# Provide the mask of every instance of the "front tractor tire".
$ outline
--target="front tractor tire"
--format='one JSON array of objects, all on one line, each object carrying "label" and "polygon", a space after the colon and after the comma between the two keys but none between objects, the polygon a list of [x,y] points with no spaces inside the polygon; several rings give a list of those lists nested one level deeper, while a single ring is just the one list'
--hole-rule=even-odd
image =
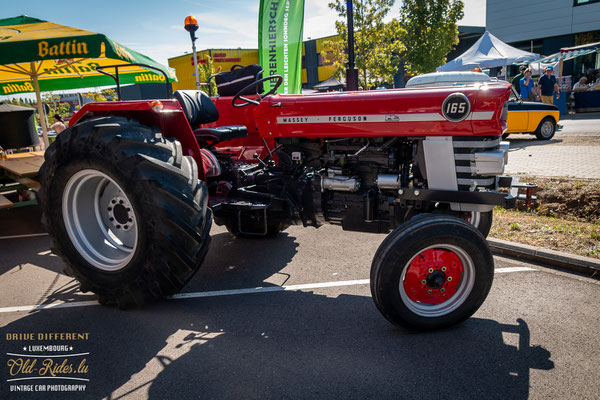
[{"label": "front tractor tire", "polygon": [[96,293],[100,303],[125,308],[132,305],[138,305],[176,293],[188,282],[201,265],[210,242],[211,213],[207,206],[208,192],[205,184],[198,180],[198,169],[192,157],[183,156],[180,142],[164,138],[157,130],[122,117],[101,117],[83,121],[61,133],[45,153],[45,162],[40,170],[41,189],[40,195],[45,225],[53,243],[54,250],[65,262],[65,273],[76,278],[84,292],[90,291]]},{"label": "front tractor tire", "polygon": [[476,312],[487,296],[492,285],[494,270],[493,258],[483,235],[474,227],[460,218],[437,215],[424,215],[413,219],[395,229],[384,241],[375,254],[371,269],[371,291],[375,304],[384,317],[397,326],[419,330],[431,330],[449,327],[464,321]]}]

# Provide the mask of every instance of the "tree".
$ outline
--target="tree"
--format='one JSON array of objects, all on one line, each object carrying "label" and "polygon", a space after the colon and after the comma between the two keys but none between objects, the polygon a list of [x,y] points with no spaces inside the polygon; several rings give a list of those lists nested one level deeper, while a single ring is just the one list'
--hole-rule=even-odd
[{"label": "tree", "polygon": [[[399,38],[401,31],[399,22],[395,19],[388,23],[383,22],[394,3],[394,0],[354,0],[354,40],[355,44],[356,66],[359,71],[359,85],[365,89],[393,81],[393,76],[397,70],[399,54],[405,49]],[[332,62],[336,67],[335,77],[339,78],[345,75],[348,59],[347,51],[348,47],[347,38],[348,27],[346,22],[347,12],[345,0],[335,0],[335,2],[329,3],[329,7],[337,12],[343,20],[335,22],[338,37],[324,42],[324,51],[320,54],[325,62]]]},{"label": "tree", "polygon": [[93,91],[85,93],[82,93],[82,96],[89,99],[93,102],[98,102],[113,101],[117,100],[117,95],[116,90],[112,89],[105,89],[100,91]]},{"label": "tree", "polygon": [[[207,53],[205,63],[199,63],[198,68],[199,79],[201,83],[206,83],[209,77],[215,73],[213,65],[212,57]],[[209,85],[201,85],[200,89],[208,94],[213,96],[217,94],[217,89],[216,84],[214,79],[212,79]],[[220,70],[216,72],[221,72]]]},{"label": "tree", "polygon": [[432,72],[439,66],[446,62],[446,56],[458,42],[458,30],[457,21],[462,18],[464,5],[461,0],[403,0],[400,13],[401,38],[406,47],[402,57],[409,72],[416,74]]},{"label": "tree", "polygon": [[70,112],[70,104],[66,102],[60,102],[61,96],[52,92],[44,92],[42,95],[42,99],[43,103],[48,104],[50,112],[48,113],[47,117],[51,119],[55,114],[59,114],[63,117],[67,116]]}]

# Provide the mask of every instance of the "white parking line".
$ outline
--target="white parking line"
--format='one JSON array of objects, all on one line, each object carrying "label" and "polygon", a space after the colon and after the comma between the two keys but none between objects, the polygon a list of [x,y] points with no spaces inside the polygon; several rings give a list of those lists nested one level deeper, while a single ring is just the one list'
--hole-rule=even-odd
[{"label": "white parking line", "polygon": [[283,286],[262,287],[242,289],[227,290],[206,292],[179,293],[169,298],[171,299],[181,299],[207,297],[234,295],[271,292],[288,291],[293,291],[331,287],[348,286],[370,284],[368,278],[363,280],[343,281],[297,285]]},{"label": "white parking line", "polygon": [[[213,297],[235,295],[251,294],[275,292],[288,291],[296,291],[335,287],[363,285],[369,284],[369,279],[329,282],[294,285],[261,287],[238,289],[202,292],[179,293],[169,298],[169,300],[175,300],[195,298]],[[92,306],[97,306],[100,304],[93,299],[92,301],[68,302],[39,305],[17,306],[0,308],[0,313],[5,313],[31,311],[35,311],[51,309]],[[515,272],[536,271],[536,269],[527,267],[510,267],[508,268],[501,268],[495,269],[495,273],[508,273]]]},{"label": "white parking line", "polygon": [[10,239],[25,238],[42,236],[46,236],[49,234],[47,233],[37,233],[35,234],[26,234],[22,235],[4,236],[0,236],[0,240],[3,239]]},{"label": "white parking line", "polygon": [[50,309],[57,308],[84,307],[82,306],[96,306],[100,304],[95,300],[90,301],[72,302],[62,302],[50,304],[37,305],[21,306],[8,307],[0,308],[0,313],[5,313],[27,311],[33,311]]},{"label": "white parking line", "polygon": [[502,273],[518,272],[531,271],[536,271],[536,269],[527,267],[509,267],[505,268],[501,268],[495,269],[495,274]]}]

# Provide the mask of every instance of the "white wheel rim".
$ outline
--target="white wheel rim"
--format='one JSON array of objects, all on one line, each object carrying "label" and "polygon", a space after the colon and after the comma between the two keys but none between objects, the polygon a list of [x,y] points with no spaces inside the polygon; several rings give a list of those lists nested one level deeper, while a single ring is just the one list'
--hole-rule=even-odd
[{"label": "white wheel rim", "polygon": [[[476,274],[474,262],[464,249],[450,244],[437,244],[422,249],[415,253],[404,266],[399,284],[399,293],[402,301],[409,310],[418,316],[431,318],[444,316],[454,311],[464,304],[473,289]],[[404,283],[408,269],[414,258],[429,249],[441,249],[453,252],[457,255],[461,262],[463,267],[463,272],[458,286],[456,291],[451,298],[440,304],[430,304],[414,301],[410,299],[405,289]]]},{"label": "white wheel rim", "polygon": [[93,266],[101,270],[112,272],[120,270],[126,266],[133,257],[138,244],[138,226],[133,205],[122,189],[112,178],[100,171],[91,169],[87,169],[78,172],[69,179],[63,192],[62,211],[66,230],[72,243],[82,257]]},{"label": "white wheel rim", "polygon": [[541,133],[543,137],[549,137],[553,132],[553,126],[552,122],[548,121],[545,121],[542,125],[541,129]]}]

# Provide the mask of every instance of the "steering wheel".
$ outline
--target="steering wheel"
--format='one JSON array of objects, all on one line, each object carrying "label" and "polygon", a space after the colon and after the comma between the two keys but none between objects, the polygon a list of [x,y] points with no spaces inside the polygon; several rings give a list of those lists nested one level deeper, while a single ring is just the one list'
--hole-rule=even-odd
[{"label": "steering wheel", "polygon": [[[267,96],[275,93],[275,91],[279,88],[283,81],[282,76],[278,75],[272,75],[260,79],[253,82],[239,91],[232,99],[232,107],[244,107],[250,104],[259,105],[261,100]],[[277,78],[277,81],[273,88],[264,94],[260,94],[257,99],[249,99],[241,95],[246,92],[250,89],[256,87],[263,82],[272,80]],[[235,103],[239,99],[245,101],[242,103]]]}]

